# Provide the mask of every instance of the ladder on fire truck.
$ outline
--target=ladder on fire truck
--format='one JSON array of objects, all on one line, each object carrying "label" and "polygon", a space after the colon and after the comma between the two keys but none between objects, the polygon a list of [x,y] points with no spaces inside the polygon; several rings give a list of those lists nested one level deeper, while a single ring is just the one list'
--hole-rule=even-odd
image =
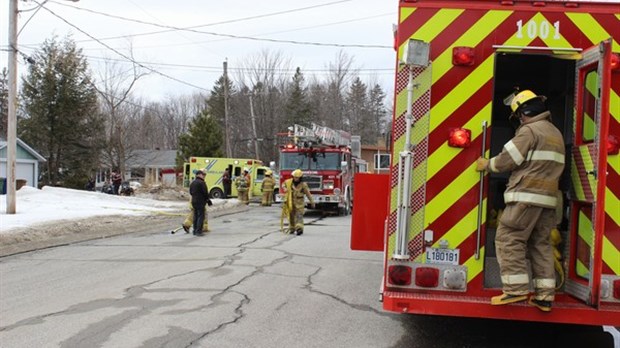
[{"label": "ladder on fire truck", "polygon": [[293,133],[292,136],[296,144],[303,144],[314,147],[321,146],[332,146],[339,147],[344,146],[351,147],[351,135],[345,131],[336,130],[323,126],[312,124],[312,128],[310,128],[295,124],[292,129]]}]

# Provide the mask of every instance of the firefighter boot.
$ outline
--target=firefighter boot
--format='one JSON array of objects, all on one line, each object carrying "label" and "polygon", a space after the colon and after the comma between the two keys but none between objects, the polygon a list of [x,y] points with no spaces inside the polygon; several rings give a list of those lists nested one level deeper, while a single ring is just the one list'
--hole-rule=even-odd
[{"label": "firefighter boot", "polygon": [[303,234],[303,229],[298,228],[296,231],[296,235],[298,235],[298,236]]},{"label": "firefighter boot", "polygon": [[550,312],[551,310],[552,302],[550,301],[538,300],[533,297],[531,297],[528,302],[528,304],[536,307],[540,310],[544,312]]},{"label": "firefighter boot", "polygon": [[515,295],[505,294],[504,292],[504,294],[492,297],[491,302],[492,305],[503,305],[518,302],[527,300],[527,296],[525,295]]}]

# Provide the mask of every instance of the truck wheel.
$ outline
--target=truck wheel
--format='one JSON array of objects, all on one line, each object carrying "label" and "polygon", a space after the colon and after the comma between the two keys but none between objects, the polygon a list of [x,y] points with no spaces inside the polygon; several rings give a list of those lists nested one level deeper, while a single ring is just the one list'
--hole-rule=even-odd
[{"label": "truck wheel", "polygon": [[211,197],[214,198],[220,199],[224,198],[224,192],[219,188],[213,188],[210,192]]}]

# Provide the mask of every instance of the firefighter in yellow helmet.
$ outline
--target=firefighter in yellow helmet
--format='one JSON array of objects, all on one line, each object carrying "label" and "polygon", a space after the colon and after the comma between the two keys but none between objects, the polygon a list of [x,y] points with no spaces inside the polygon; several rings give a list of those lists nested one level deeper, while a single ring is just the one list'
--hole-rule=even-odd
[{"label": "firefighter in yellow helmet", "polygon": [[246,168],[244,168],[242,175],[235,177],[235,183],[238,193],[238,198],[243,204],[249,205],[249,194],[248,192],[250,188],[250,181],[249,170]]},{"label": "firefighter in yellow helmet", "polygon": [[310,202],[312,208],[316,207],[308,186],[302,179],[304,173],[299,169],[297,169],[292,172],[292,178],[287,179],[284,183],[285,194],[282,206],[284,216],[288,217],[288,233],[295,233],[299,235],[303,234],[303,230],[304,226],[303,219],[305,205],[304,196],[307,197]]},{"label": "firefighter in yellow helmet", "polygon": [[261,187],[262,197],[261,206],[271,206],[273,199],[273,194],[276,183],[272,176],[273,172],[270,170],[265,171],[265,177],[262,182]]},{"label": "firefighter in yellow helmet", "polygon": [[490,159],[478,158],[476,170],[495,173],[511,172],[504,195],[506,206],[500,218],[495,238],[496,250],[504,293],[491,299],[491,305],[502,305],[526,300],[529,292],[530,283],[526,261],[528,255],[531,262],[535,293],[529,300],[529,304],[545,312],[551,311],[555,288],[554,261],[553,249],[550,240],[550,234],[556,223],[556,207],[559,202],[559,180],[564,168],[565,156],[565,148],[562,133],[551,123],[551,115],[544,102],[545,98],[537,95],[528,89],[515,94],[510,103],[512,113],[511,117],[515,117],[521,122],[514,137],[505,144],[501,153]]}]

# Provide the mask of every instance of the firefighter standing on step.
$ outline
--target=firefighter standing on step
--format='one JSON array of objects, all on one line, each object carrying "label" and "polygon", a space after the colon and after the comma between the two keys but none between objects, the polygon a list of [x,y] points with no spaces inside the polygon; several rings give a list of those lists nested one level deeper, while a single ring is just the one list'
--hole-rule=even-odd
[{"label": "firefighter standing on step", "polygon": [[248,190],[249,192],[250,180],[248,168],[244,168],[243,174],[235,178],[235,183],[238,193],[238,198],[243,204],[249,205],[249,197]]},{"label": "firefighter standing on step", "polygon": [[302,179],[304,173],[299,169],[297,169],[292,172],[292,178],[287,179],[284,183],[284,187],[286,191],[282,207],[284,216],[288,217],[288,233],[295,233],[299,235],[303,234],[303,230],[304,226],[303,219],[305,205],[304,196],[307,197],[310,202],[312,208],[316,207],[308,186]]},{"label": "firefighter standing on step", "polygon": [[273,172],[270,170],[265,171],[265,177],[263,180],[261,185],[262,197],[261,206],[272,206],[274,188],[276,184],[274,179],[272,177]]},{"label": "firefighter standing on step", "polygon": [[550,238],[550,234],[556,223],[556,205],[561,204],[558,193],[559,179],[563,171],[565,159],[565,146],[561,132],[551,123],[551,115],[544,103],[546,97],[538,96],[527,89],[515,95],[509,105],[513,112],[511,116],[518,118],[521,124],[512,139],[505,144],[501,153],[491,159],[479,158],[477,162],[477,170],[495,173],[511,171],[504,197],[506,207],[500,219],[495,239],[497,256],[503,287],[503,294],[492,298],[491,305],[502,305],[527,300],[530,284],[526,261],[527,254],[531,262],[535,293],[529,300],[529,304],[535,306],[545,312],[550,312],[555,290],[554,258]]}]

